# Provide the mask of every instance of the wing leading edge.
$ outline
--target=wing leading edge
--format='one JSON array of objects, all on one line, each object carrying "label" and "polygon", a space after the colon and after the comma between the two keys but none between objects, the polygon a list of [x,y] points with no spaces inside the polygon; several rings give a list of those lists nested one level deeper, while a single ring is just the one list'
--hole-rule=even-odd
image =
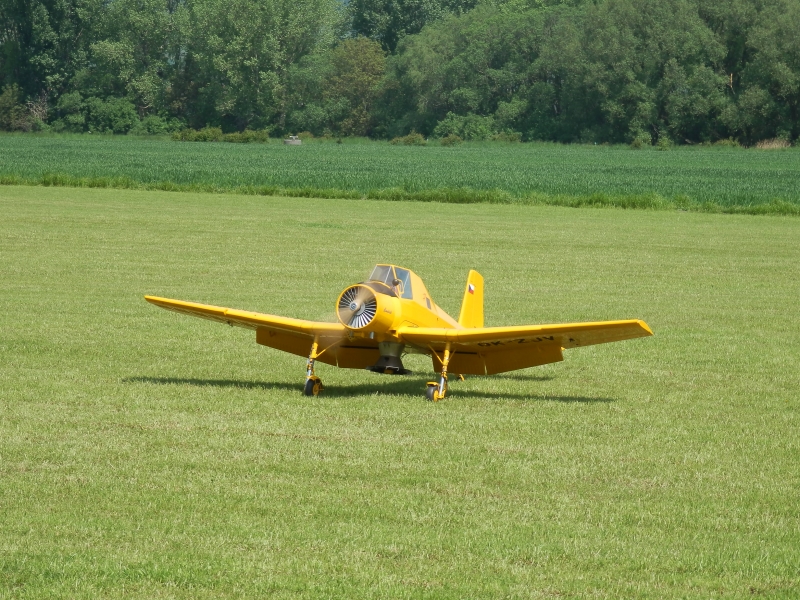
[{"label": "wing leading edge", "polygon": [[449,342],[453,354],[448,370],[456,373],[473,374],[492,374],[556,362],[563,360],[562,349],[572,348],[650,336],[652,332],[645,322],[639,320],[617,321],[464,329],[424,328],[400,328],[396,334],[406,342],[424,350],[433,351],[434,370],[441,370],[439,354]]}]

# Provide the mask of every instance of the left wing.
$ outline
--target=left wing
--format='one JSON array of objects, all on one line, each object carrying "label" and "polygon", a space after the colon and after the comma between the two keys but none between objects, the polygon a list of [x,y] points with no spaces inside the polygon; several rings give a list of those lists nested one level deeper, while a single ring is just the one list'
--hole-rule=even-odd
[{"label": "left wing", "polygon": [[397,333],[402,340],[421,349],[433,352],[435,370],[442,368],[437,353],[442,352],[448,342],[454,355],[448,368],[453,372],[468,374],[492,374],[555,362],[563,360],[562,349],[619,341],[652,335],[650,328],[641,320],[615,321],[505,327],[453,329],[437,328],[400,328]]}]

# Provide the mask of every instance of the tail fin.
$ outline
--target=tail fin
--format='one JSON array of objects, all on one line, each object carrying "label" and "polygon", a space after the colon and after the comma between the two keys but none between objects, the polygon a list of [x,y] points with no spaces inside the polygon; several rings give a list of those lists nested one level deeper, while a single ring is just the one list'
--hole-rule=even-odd
[{"label": "tail fin", "polygon": [[463,298],[462,305],[458,321],[460,325],[466,328],[479,328],[484,326],[484,279],[476,270],[470,270]]}]

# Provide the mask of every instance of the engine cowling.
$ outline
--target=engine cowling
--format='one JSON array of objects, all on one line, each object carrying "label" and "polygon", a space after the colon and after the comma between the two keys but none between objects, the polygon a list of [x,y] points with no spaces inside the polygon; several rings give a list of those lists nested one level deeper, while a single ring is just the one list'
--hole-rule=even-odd
[{"label": "engine cowling", "polygon": [[368,286],[362,284],[358,284],[346,288],[339,297],[336,308],[337,317],[344,326],[352,330],[365,330],[383,332],[388,331],[392,326],[395,320],[398,307],[395,306],[395,299],[389,296],[377,293]]}]

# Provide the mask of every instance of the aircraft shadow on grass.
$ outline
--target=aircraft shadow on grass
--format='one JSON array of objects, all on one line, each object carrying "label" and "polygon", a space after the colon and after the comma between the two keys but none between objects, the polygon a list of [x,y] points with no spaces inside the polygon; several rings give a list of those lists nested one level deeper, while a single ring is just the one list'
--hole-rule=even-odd
[{"label": "aircraft shadow on grass", "polygon": [[[280,390],[298,393],[302,392],[297,383],[188,378],[158,377],[148,377],[141,376],[124,378],[123,383],[143,383],[159,385],[184,385],[200,387],[234,388],[272,390]],[[368,384],[342,385],[332,386],[324,390],[324,395],[334,398],[361,395],[408,395],[417,396],[427,380],[407,376],[397,380],[374,385]],[[486,398],[502,400],[549,401],[568,403],[606,403],[615,402],[613,398],[550,395],[538,393],[523,394],[517,393],[501,393],[458,389],[458,397]],[[550,376],[517,376],[513,379],[523,379],[527,381],[546,381],[554,378]],[[458,381],[451,381],[451,387],[460,388]]]}]

